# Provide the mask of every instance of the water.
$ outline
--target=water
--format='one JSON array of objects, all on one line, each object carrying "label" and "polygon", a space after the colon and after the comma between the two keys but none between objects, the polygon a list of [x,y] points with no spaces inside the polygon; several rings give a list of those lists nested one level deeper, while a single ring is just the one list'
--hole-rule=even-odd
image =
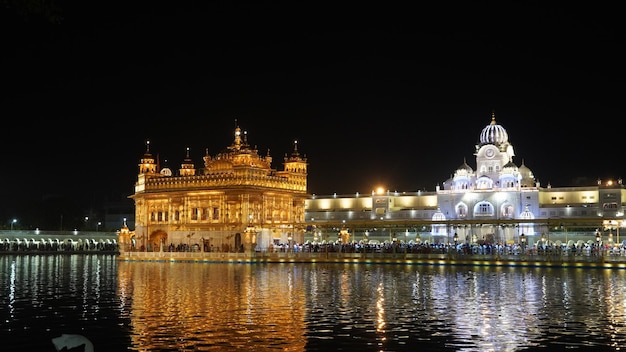
[{"label": "water", "polygon": [[581,269],[469,267],[375,264],[231,264],[180,262],[124,262],[111,255],[0,255],[0,306],[2,351],[56,351],[50,340],[62,334],[84,335],[93,343],[95,351],[213,351],[236,350],[275,351],[498,351],[541,350],[617,351],[626,347],[626,269]]}]

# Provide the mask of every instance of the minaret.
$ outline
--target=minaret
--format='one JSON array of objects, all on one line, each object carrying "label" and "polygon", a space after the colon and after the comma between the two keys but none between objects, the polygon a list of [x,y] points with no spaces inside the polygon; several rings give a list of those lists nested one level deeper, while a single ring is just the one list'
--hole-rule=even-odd
[{"label": "minaret", "polygon": [[234,138],[235,136],[234,140],[233,149],[238,151],[240,149],[242,142],[241,135],[241,131],[240,127],[237,126],[235,129]]},{"label": "minaret", "polygon": [[195,166],[192,161],[190,157],[190,151],[189,147],[187,147],[186,152],[186,156],[183,162],[179,171],[180,176],[194,176],[195,174]]},{"label": "minaret", "polygon": [[268,147],[267,152],[267,153],[264,159],[267,163],[269,168],[270,167],[271,169],[271,164],[273,159],[271,155],[270,154],[270,150]]},{"label": "minaret", "polygon": [[156,170],[157,166],[154,158],[150,152],[150,140],[146,141],[146,151],[142,159],[141,157],[141,162],[139,165],[139,173],[142,174],[152,174],[156,173]]},{"label": "minaret", "polygon": [[297,139],[294,143],[294,149],[292,152],[290,157],[285,156],[284,160],[285,164],[284,170],[286,171],[298,173],[302,173],[306,174],[307,170],[306,158],[301,158],[298,149],[298,144]]},{"label": "minaret", "polygon": [[207,167],[209,162],[212,160],[212,159],[209,153],[209,149],[207,147],[205,150],[205,156],[203,158],[205,167]]},{"label": "minaret", "polygon": [[141,159],[141,163],[139,165],[139,172],[137,181],[135,185],[135,193],[140,193],[145,190],[145,186],[147,179],[157,176],[157,165],[154,158],[150,152],[149,146],[151,142],[147,141],[146,144],[146,151]]}]

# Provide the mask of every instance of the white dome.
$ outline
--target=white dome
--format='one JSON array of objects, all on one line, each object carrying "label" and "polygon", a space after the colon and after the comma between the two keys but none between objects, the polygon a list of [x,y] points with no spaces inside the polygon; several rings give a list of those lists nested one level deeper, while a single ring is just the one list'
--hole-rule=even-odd
[{"label": "white dome", "polygon": [[435,221],[445,221],[446,219],[445,215],[441,212],[442,211],[438,208],[437,212],[434,213],[432,217],[432,220]]},{"label": "white dome", "polygon": [[531,170],[525,165],[523,160],[522,159],[522,164],[518,169],[519,172],[521,176],[522,180],[521,179],[522,186],[533,186],[535,182],[535,179],[533,174]]},{"label": "white dome", "polygon": [[535,218],[533,213],[526,207],[524,211],[520,214],[520,219],[533,219]]},{"label": "white dome", "polygon": [[480,135],[480,145],[491,144],[499,144],[508,143],[508,134],[504,128],[500,125],[496,123],[495,118],[495,112],[492,112],[492,118],[491,123],[484,128],[483,129]]}]

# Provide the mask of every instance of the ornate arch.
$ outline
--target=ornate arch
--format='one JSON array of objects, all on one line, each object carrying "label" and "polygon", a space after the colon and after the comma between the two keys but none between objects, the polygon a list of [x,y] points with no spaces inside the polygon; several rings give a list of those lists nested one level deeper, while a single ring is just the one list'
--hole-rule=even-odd
[{"label": "ornate arch", "polygon": [[154,250],[158,249],[162,246],[160,245],[166,246],[168,237],[167,232],[164,231],[159,229],[151,233],[148,239],[148,245]]}]

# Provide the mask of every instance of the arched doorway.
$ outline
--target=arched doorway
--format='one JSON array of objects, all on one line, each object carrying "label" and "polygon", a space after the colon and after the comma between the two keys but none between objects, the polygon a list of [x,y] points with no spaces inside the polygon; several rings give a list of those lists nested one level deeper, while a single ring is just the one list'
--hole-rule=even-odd
[{"label": "arched doorway", "polygon": [[237,232],[235,235],[235,246],[234,248],[236,252],[243,252],[243,247],[242,242],[241,233]]},{"label": "arched doorway", "polygon": [[168,236],[166,232],[162,230],[158,230],[154,232],[149,236],[148,241],[149,250],[154,251],[159,251],[166,247],[167,240]]}]

